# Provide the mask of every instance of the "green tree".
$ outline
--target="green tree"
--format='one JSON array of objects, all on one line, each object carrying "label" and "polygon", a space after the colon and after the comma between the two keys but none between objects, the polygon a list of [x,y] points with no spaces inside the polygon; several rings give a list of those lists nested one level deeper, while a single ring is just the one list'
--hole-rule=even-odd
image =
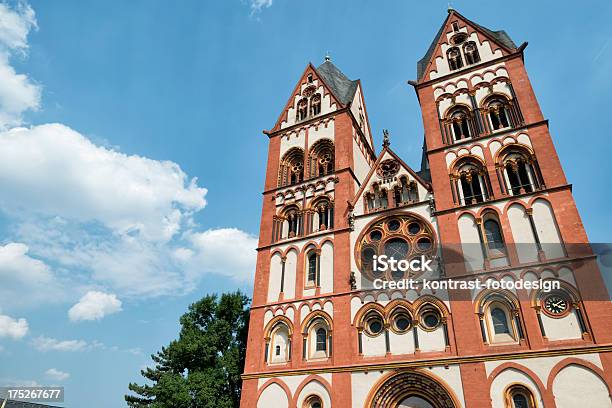
[{"label": "green tree", "polygon": [[209,295],[189,306],[188,310],[180,319],[181,328],[179,338],[151,356],[155,364],[154,368],[146,368],[140,372],[151,384],[139,385],[131,382],[128,387],[135,395],[126,395],[125,400],[130,408],[230,408],[239,406],[241,387],[240,375],[244,367],[249,315],[249,299],[239,291],[234,293],[223,294],[220,298],[216,295]]}]

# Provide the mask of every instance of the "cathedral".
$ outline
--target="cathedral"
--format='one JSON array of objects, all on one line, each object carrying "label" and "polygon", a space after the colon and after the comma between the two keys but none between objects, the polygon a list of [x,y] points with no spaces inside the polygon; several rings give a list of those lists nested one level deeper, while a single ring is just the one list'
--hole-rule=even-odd
[{"label": "cathedral", "polygon": [[[489,30],[451,9],[417,68],[416,80],[410,82],[420,103],[424,128],[421,166],[412,168],[393,150],[392,139],[385,130],[381,150],[374,145],[361,81],[350,79],[327,57],[319,67],[308,64],[271,131],[265,131],[269,144],[256,270],[241,401],[242,408],[410,407],[415,408],[539,408],[612,407],[612,309],[609,297],[549,131],[548,122],[541,111],[523,63],[527,43],[517,45],[506,32]],[[381,269],[374,263],[383,256],[406,261],[428,258],[433,267],[421,270]],[[439,285],[425,286],[425,282],[480,282],[469,288]],[[413,287],[392,284],[408,280],[417,284]]]}]

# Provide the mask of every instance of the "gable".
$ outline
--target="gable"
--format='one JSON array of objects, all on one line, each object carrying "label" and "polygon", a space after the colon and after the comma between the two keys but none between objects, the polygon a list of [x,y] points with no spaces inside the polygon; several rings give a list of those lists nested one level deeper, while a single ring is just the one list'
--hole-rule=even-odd
[{"label": "gable", "polygon": [[[311,64],[308,64],[272,130],[274,131],[290,127],[304,121],[316,116],[324,115],[344,107],[352,101],[358,85],[358,81],[353,81],[349,79],[334,65],[327,59],[322,65],[316,68]],[[311,100],[317,94],[321,101],[320,106],[320,111],[315,115],[312,114],[311,107]],[[304,106],[304,103],[307,107],[307,114],[306,118],[299,117],[299,108]]]},{"label": "gable", "polygon": [[373,192],[375,184],[379,190],[391,190],[399,186],[402,181],[409,183],[415,183],[418,190],[418,202],[422,202],[428,200],[431,189],[430,185],[392,151],[389,147],[385,147],[379,156],[352,202],[353,210],[355,215],[365,214],[364,197],[368,192]]},{"label": "gable", "polygon": [[[473,22],[454,10],[450,10],[448,15],[423,58],[417,64],[417,74],[418,82],[422,82],[440,77],[453,72],[459,72],[477,63],[467,64],[464,47],[468,43],[473,43],[476,47],[480,59],[479,63],[492,60],[514,52],[517,48],[515,44],[504,30],[494,31]],[[458,49],[464,64],[462,69],[450,70],[447,52],[454,47]]]}]

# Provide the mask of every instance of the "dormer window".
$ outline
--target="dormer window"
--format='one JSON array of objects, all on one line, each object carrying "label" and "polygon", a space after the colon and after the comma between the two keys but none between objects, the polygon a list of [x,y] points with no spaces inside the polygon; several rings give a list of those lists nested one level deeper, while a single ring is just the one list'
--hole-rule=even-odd
[{"label": "dormer window", "polygon": [[465,44],[464,43],[463,49],[466,61],[466,64],[470,65],[473,64],[480,62],[480,58],[476,44],[472,41],[469,42]]},{"label": "dormer window", "polygon": [[447,56],[450,70],[455,70],[459,69],[463,67],[463,63],[462,58],[460,51],[458,47],[451,47],[447,52]]}]

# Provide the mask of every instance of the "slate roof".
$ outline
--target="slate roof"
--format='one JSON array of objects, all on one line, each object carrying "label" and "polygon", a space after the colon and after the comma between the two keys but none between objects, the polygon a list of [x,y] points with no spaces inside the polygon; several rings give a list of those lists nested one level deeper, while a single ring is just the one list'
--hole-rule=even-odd
[{"label": "slate roof", "polygon": [[[503,30],[493,31],[462,16],[467,21],[476,28],[482,31],[507,48],[512,49],[517,49],[516,45],[507,33]],[[427,65],[435,51],[437,45],[445,27],[448,19],[448,17],[442,25],[433,40],[424,57],[417,62],[417,79],[421,80],[425,73]],[[454,11],[451,12],[461,15]]]},{"label": "slate roof", "polygon": [[344,106],[353,101],[354,96],[357,88],[358,82],[357,80],[351,80],[338,69],[330,60],[326,60],[323,64],[316,68],[317,73],[321,76],[324,82],[329,86],[336,97],[340,99],[340,101]]},{"label": "slate roof", "polygon": [[[48,405],[18,401],[7,400],[5,405],[4,408],[60,408],[60,407]],[[0,407],[2,407],[2,405],[5,401],[1,398],[0,399]]]}]

